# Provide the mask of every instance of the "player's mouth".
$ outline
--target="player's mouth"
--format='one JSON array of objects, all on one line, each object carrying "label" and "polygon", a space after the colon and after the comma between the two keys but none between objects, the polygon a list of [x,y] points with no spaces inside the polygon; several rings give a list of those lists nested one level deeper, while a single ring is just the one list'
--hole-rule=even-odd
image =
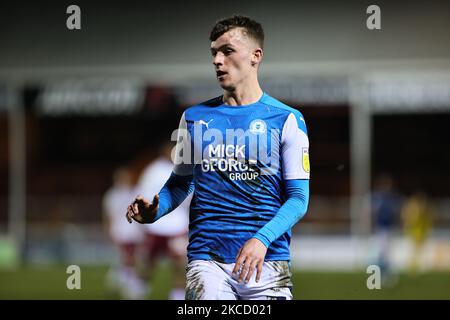
[{"label": "player's mouth", "polygon": [[227,72],[219,70],[217,70],[216,73],[216,75],[219,80],[225,76],[226,74],[227,76]]}]

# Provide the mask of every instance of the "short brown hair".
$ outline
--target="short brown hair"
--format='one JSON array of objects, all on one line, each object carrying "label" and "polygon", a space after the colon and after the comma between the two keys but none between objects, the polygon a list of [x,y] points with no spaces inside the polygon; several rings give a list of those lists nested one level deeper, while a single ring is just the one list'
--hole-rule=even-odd
[{"label": "short brown hair", "polygon": [[237,28],[243,28],[248,36],[254,39],[262,49],[264,45],[264,32],[261,24],[250,18],[246,16],[240,15],[233,15],[233,16],[226,18],[217,21],[210,33],[209,37],[210,41],[214,41],[222,35],[232,29]]}]

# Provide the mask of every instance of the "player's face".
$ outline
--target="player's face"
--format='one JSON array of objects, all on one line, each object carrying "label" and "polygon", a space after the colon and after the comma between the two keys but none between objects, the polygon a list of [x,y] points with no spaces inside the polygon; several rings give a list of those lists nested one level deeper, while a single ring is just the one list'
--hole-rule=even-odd
[{"label": "player's face", "polygon": [[227,32],[211,43],[211,51],[213,58],[213,63],[215,67],[216,76],[222,88],[226,90],[232,91],[243,82],[248,79],[252,72],[256,72],[256,68],[254,66],[255,55],[254,53],[257,46],[255,42],[247,37],[238,27]]}]

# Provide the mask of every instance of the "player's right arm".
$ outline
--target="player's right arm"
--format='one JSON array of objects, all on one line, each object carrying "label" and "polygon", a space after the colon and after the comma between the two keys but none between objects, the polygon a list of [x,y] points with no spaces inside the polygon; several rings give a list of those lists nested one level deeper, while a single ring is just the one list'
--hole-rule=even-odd
[{"label": "player's right arm", "polygon": [[126,217],[130,224],[134,220],[139,223],[153,223],[179,206],[189,195],[194,189],[193,176],[192,172],[193,168],[193,158],[191,152],[191,141],[190,136],[187,130],[187,125],[185,119],[185,113],[181,118],[177,134],[177,141],[174,158],[174,168],[171,175],[159,193],[156,195],[151,203],[142,196],[138,196],[128,207]]}]

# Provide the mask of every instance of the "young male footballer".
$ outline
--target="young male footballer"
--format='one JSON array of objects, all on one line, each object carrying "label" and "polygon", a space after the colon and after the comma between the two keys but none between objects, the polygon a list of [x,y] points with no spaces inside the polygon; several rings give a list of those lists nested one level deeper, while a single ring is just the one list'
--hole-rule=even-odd
[{"label": "young male footballer", "polygon": [[140,195],[130,204],[126,215],[129,222],[152,223],[173,210],[193,191],[193,197],[190,207],[190,215],[186,295],[186,299],[230,300],[239,299],[273,299],[288,300],[293,298],[290,265],[290,247],[291,229],[306,213],[309,199],[309,143],[305,121],[301,113],[263,92],[258,82],[258,70],[263,58],[264,31],[259,23],[245,16],[235,15],[217,22],[210,33],[212,61],[223,95],[186,109],[181,118],[174,158],[175,165],[171,176],[151,203]]}]

